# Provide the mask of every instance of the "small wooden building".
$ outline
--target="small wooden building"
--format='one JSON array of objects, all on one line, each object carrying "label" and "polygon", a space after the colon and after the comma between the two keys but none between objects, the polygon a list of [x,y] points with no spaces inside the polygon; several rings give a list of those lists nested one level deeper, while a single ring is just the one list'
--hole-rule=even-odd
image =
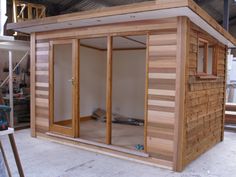
[{"label": "small wooden building", "polygon": [[[45,18],[37,20],[9,24],[7,28],[31,35],[31,129],[32,137],[43,136],[59,141],[76,144],[80,147],[123,158],[131,159],[135,161],[167,168],[177,171],[183,170],[185,166],[198,157],[217,143],[223,140],[224,131],[225,88],[227,48],[236,46],[236,39],[221,27],[218,23],[196,4],[191,0],[158,0],[149,2],[100,9]],[[128,123],[131,117],[143,121],[145,125],[134,126],[123,124],[115,124],[118,116]],[[96,109],[99,116],[106,114],[105,121],[94,120],[91,116]]]}]

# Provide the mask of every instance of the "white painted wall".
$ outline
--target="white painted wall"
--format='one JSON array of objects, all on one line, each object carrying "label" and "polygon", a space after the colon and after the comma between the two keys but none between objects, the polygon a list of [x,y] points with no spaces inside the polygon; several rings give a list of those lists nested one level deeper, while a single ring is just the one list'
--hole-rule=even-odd
[{"label": "white painted wall", "polygon": [[[145,50],[132,50],[128,51],[114,51],[113,56],[113,112],[126,116],[142,119],[144,118],[144,108],[145,86]],[[106,101],[106,52],[96,50],[82,47],[80,49],[80,117],[91,115],[94,110],[98,108],[105,109]],[[56,89],[59,90],[55,92],[55,102],[59,108],[55,108],[56,114],[60,119],[69,118],[71,115],[69,110],[71,105],[70,92],[71,87],[69,87],[67,80],[71,77],[70,73],[64,71],[71,71],[70,64],[72,63],[68,60],[59,60],[63,62],[57,67],[61,69],[56,70],[57,66],[55,66]],[[64,58],[69,54],[67,47],[62,47],[57,57]]]},{"label": "white painted wall", "polygon": [[[128,51],[113,51],[113,88],[112,101],[113,113],[117,113],[125,116],[143,119],[144,117],[145,76],[145,50],[132,50]],[[86,116],[91,115],[93,111],[97,108],[105,109],[106,101],[106,57],[107,53],[100,51],[87,48],[81,47],[80,64],[80,106],[81,116]]]},{"label": "white painted wall", "polygon": [[80,47],[80,115],[81,117],[86,116],[90,116],[94,110],[98,108],[102,108],[105,109],[105,102],[106,96],[105,98],[106,88],[106,58],[103,56],[107,54],[104,52],[88,48],[82,47]]},{"label": "white painted wall", "polygon": [[114,51],[113,54],[113,112],[118,113],[125,116],[130,117],[141,119],[144,119],[144,109],[145,87],[145,65],[146,59],[145,61],[146,51],[144,50],[128,50],[130,51],[124,50],[126,51]]}]

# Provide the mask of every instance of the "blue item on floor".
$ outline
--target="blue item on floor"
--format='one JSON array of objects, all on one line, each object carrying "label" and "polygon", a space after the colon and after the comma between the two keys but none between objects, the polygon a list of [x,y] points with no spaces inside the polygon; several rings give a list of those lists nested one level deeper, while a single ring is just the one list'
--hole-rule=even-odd
[{"label": "blue item on floor", "polygon": [[136,150],[144,150],[144,146],[140,144],[138,144],[135,146]]}]

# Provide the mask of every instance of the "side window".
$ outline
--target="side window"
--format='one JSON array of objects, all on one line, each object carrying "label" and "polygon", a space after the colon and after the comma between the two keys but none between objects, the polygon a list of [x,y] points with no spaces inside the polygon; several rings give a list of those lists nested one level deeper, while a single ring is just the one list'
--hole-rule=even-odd
[{"label": "side window", "polygon": [[215,56],[215,50],[214,45],[209,42],[208,41],[203,39],[199,39],[198,44],[198,51],[197,68],[197,74],[200,75],[213,75],[217,74],[215,72],[216,68],[213,68],[217,66],[215,64],[216,60]]}]

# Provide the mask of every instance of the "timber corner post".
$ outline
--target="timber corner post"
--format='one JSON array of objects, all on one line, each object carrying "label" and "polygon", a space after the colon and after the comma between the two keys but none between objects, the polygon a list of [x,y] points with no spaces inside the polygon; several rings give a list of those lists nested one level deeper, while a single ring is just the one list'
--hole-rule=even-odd
[{"label": "timber corner post", "polygon": [[185,106],[185,84],[186,66],[188,58],[188,49],[189,27],[189,20],[187,17],[181,16],[177,18],[177,43],[176,64],[176,83],[175,114],[175,118],[174,139],[174,147],[173,170],[176,171],[180,172],[183,170],[184,166],[183,160],[183,156],[185,136],[185,110],[184,112]]}]

